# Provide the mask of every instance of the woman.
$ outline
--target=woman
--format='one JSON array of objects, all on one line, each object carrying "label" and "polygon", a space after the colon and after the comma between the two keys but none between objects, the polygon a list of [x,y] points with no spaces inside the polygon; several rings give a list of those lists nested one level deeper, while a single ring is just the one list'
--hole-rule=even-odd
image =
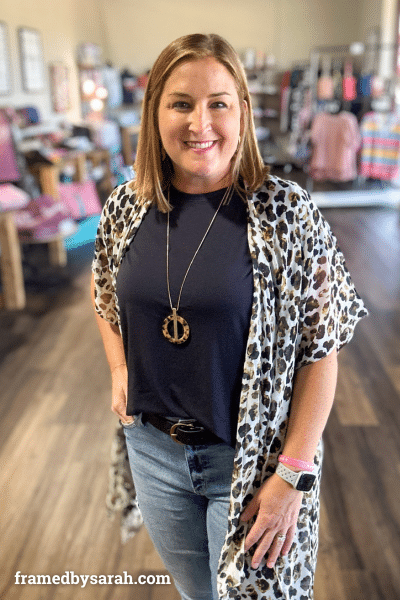
[{"label": "woman", "polygon": [[311,598],[318,537],[318,497],[322,453],[321,436],[333,402],[337,366],[336,351],[350,340],[356,322],[367,313],[350,280],[341,254],[326,222],[303,190],[296,185],[268,175],[257,148],[246,78],[237,53],[218,35],[187,35],[170,44],[160,55],[151,71],[144,101],[134,180],[116,188],[104,208],[97,237],[92,281],[94,304],[112,375],[112,410],[119,416],[124,429],[134,483],[143,518],[154,543],[184,600]]}]

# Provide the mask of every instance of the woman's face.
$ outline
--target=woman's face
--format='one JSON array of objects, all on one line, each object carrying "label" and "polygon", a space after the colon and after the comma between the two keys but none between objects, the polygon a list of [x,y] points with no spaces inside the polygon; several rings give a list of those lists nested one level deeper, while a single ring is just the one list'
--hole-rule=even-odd
[{"label": "woman's face", "polygon": [[[231,183],[231,160],[236,151],[242,127],[241,107],[234,79],[223,65],[212,57],[209,57],[183,63],[175,68],[166,82],[161,96],[158,114],[159,131],[164,149],[172,161],[174,169],[173,183],[179,189],[188,193],[202,193],[222,188]],[[247,108],[243,102],[242,111]]]}]

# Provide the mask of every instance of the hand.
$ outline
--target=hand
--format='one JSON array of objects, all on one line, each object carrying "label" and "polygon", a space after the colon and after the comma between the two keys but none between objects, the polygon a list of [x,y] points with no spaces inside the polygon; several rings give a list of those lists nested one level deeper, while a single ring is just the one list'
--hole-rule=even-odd
[{"label": "hand", "polygon": [[118,365],[112,372],[112,403],[111,410],[125,423],[130,423],[133,421],[132,417],[126,415],[127,395],[128,377],[126,365]]},{"label": "hand", "polygon": [[[279,555],[285,556],[290,550],[294,537],[302,500],[302,492],[296,490],[276,474],[273,474],[262,486],[241,515],[241,520],[246,522],[257,514],[256,520],[246,537],[244,549],[246,553],[252,545],[259,543],[252,559],[251,567],[257,568],[268,551],[267,567],[273,568]],[[282,539],[277,538],[282,535]]]}]

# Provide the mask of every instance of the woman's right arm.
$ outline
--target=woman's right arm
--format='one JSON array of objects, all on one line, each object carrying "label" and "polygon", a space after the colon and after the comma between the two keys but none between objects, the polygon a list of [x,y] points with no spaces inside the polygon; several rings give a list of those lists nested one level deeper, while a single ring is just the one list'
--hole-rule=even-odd
[{"label": "woman's right arm", "polygon": [[[108,363],[110,368],[112,380],[112,411],[119,416],[120,419],[125,422],[132,422],[132,418],[126,415],[127,394],[128,378],[126,361],[122,337],[118,326],[109,322],[104,319],[96,312],[96,319],[103,342]],[[92,273],[91,286],[91,298],[94,307],[94,276]]]}]

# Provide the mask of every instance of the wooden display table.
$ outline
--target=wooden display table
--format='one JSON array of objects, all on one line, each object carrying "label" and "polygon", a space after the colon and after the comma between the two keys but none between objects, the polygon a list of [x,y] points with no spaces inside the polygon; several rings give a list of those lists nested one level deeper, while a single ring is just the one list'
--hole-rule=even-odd
[{"label": "wooden display table", "polygon": [[[67,263],[67,253],[64,244],[64,237],[60,234],[56,235],[46,240],[24,239],[20,239],[14,219],[14,211],[0,211],[0,245],[1,249],[0,260],[0,278],[2,285],[2,301],[0,305],[9,310],[19,310],[25,308],[26,304],[26,297],[22,263],[21,244],[26,243],[32,244],[37,243],[48,245],[49,253],[49,262],[52,266],[59,267],[65,267]],[[73,235],[74,231],[68,233],[68,236]]]},{"label": "wooden display table", "polygon": [[[60,234],[46,240],[20,239],[13,215],[13,211],[0,211],[0,273],[3,292],[4,307],[9,310],[23,309],[26,304],[26,298],[23,274],[21,250],[20,243],[38,243],[47,244],[49,249],[49,261],[52,266],[64,267],[67,263],[67,254],[64,244],[64,237]],[[103,165],[105,170],[103,181],[104,190],[111,194],[112,188],[112,174],[110,168],[110,156],[108,150],[94,150],[89,152],[73,152],[57,164],[51,165],[36,165],[29,168],[37,177],[43,194],[49,195],[57,201],[59,200],[59,172],[67,164],[73,163],[75,168],[75,181],[84,182],[87,178],[86,160],[92,161],[93,166]]]},{"label": "wooden display table", "polygon": [[21,251],[18,233],[14,220],[13,211],[0,211],[0,243],[1,249],[0,264],[1,280],[3,291],[4,307],[9,310],[21,309],[25,307],[26,301],[22,264]]},{"label": "wooden display table", "polygon": [[57,163],[50,165],[34,165],[30,167],[31,172],[36,176],[40,185],[42,193],[52,196],[55,200],[59,200],[59,187],[60,171],[68,165],[72,165],[75,170],[74,181],[79,182],[83,182],[88,179],[87,166],[87,161],[90,161],[94,167],[102,165],[104,172],[104,176],[100,185],[107,195],[113,191],[112,174],[110,164],[110,155],[108,150],[104,149],[95,149],[95,150],[84,152],[70,152],[67,156]]},{"label": "wooden display table", "polygon": [[43,164],[32,165],[29,170],[37,177],[42,193],[49,195],[56,200],[59,200],[59,187],[60,171],[67,165],[72,164],[75,169],[75,175],[74,180],[84,182],[87,178],[86,159],[85,153],[81,152],[71,152],[67,156],[57,163],[49,165]]}]

